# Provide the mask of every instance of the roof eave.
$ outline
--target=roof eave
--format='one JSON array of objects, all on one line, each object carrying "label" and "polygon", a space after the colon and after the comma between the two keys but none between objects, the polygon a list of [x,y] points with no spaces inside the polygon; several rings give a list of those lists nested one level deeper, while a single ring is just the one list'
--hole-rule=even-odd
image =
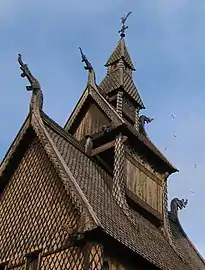
[{"label": "roof eave", "polygon": [[[152,153],[153,154],[166,166],[170,175],[174,173],[179,172],[179,170],[170,163],[166,158],[153,144],[148,138],[144,136],[136,130],[133,126],[129,125],[129,123],[124,123],[122,127],[136,138],[146,147],[148,147],[148,148]],[[148,145],[149,144],[151,145]]]}]

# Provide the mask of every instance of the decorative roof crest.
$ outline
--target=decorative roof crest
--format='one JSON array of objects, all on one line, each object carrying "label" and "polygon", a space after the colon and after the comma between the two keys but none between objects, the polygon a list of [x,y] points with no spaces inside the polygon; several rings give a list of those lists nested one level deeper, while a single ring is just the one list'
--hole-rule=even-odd
[{"label": "decorative roof crest", "polygon": [[85,65],[84,67],[86,71],[87,70],[89,71],[88,82],[89,83],[94,87],[96,87],[95,73],[93,68],[91,64],[85,55],[84,55],[82,50],[80,46],[79,49],[81,54],[82,60],[83,63],[84,61]]},{"label": "decorative roof crest", "polygon": [[144,115],[141,115],[139,118],[139,124],[140,122],[139,131],[145,136],[147,136],[147,134],[145,130],[145,123],[149,123],[153,121],[154,119],[155,118],[151,118]]},{"label": "decorative roof crest", "polygon": [[35,106],[35,108],[42,109],[43,103],[43,95],[41,89],[40,83],[39,82],[32,74],[28,67],[28,65],[23,62],[21,54],[18,54],[18,62],[20,65],[20,69],[22,70],[21,77],[26,77],[30,84],[31,84],[30,86],[26,86],[27,91],[33,91],[30,106],[30,110],[33,110]]},{"label": "decorative roof crest", "polygon": [[178,212],[179,208],[181,210],[186,207],[186,206],[188,203],[188,199],[184,200],[186,199],[182,199],[180,200],[179,198],[176,198],[172,199],[170,206],[171,210],[171,212],[175,217],[176,219],[178,216]]},{"label": "decorative roof crest", "polygon": [[121,19],[122,26],[120,30],[117,32],[120,33],[120,37],[123,38],[125,37],[125,30],[129,27],[125,25],[127,19],[131,14],[133,12],[128,12],[126,16],[125,14]]}]

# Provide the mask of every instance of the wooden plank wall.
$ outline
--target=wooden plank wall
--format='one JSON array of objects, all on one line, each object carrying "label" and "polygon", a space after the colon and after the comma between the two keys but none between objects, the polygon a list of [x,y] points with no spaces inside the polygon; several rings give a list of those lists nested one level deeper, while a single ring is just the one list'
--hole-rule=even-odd
[{"label": "wooden plank wall", "polygon": [[109,120],[104,114],[97,106],[97,105],[93,103],[90,106],[84,115],[74,134],[77,140],[81,140],[85,135],[92,134],[99,132],[102,128],[103,125],[109,125],[110,121]]},{"label": "wooden plank wall", "polygon": [[162,183],[162,181],[160,185],[160,178],[157,182],[156,179],[150,177],[150,173],[146,173],[146,169],[144,170],[141,169],[134,164],[127,158],[126,159],[126,169],[127,171],[126,176],[126,180],[127,188],[131,191],[143,201],[153,208],[155,210],[161,214],[162,214],[162,202],[163,198]]}]

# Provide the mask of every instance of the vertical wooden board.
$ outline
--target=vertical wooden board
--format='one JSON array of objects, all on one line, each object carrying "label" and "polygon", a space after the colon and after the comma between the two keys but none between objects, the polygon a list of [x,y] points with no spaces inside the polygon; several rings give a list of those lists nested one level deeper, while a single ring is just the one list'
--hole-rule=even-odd
[{"label": "vertical wooden board", "polygon": [[152,206],[153,210],[154,208],[157,212],[158,208],[157,207],[158,203],[157,188],[157,183],[151,179],[149,178],[148,182],[149,184],[149,199],[148,203]]},{"label": "vertical wooden board", "polygon": [[142,200],[152,207],[152,208],[160,213],[162,213],[162,187],[145,173],[137,167],[128,159],[126,159],[126,166],[127,174],[126,178],[127,188],[135,194]]},{"label": "vertical wooden board", "polygon": [[[131,186],[131,182],[133,181],[134,182],[134,179],[132,170],[130,161],[129,161],[127,158],[125,163],[126,165],[126,185],[128,189],[132,190]],[[132,178],[133,180],[131,180]]]},{"label": "vertical wooden board", "polygon": [[159,197],[158,202],[158,212],[162,214],[163,212],[163,190],[162,186],[158,185],[158,199]]},{"label": "vertical wooden board", "polygon": [[74,137],[75,135],[76,139],[81,140],[84,136],[88,134],[92,134],[97,132],[100,131],[103,125],[107,125],[111,122],[110,121],[106,116],[100,109],[96,104],[92,103],[85,113],[81,116],[82,118],[74,134]]},{"label": "vertical wooden board", "polygon": [[144,188],[145,176],[143,172],[141,170],[140,173],[140,177],[139,182],[141,199],[144,200],[145,198],[145,192]]},{"label": "vertical wooden board", "polygon": [[135,194],[139,194],[137,195],[141,196],[140,193],[140,181],[139,183],[140,179],[140,172],[138,168],[136,168],[135,175],[135,189],[133,190]]},{"label": "vertical wooden board", "polygon": [[147,191],[146,189],[147,195],[147,203],[150,205],[152,205],[152,185],[151,180],[150,182],[148,178],[147,181],[148,181],[147,186]]}]

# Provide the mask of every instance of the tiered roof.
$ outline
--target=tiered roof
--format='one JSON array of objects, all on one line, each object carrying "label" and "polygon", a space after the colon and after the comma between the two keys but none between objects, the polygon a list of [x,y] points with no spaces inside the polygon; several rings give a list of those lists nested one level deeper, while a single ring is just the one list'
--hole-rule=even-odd
[{"label": "tiered roof", "polygon": [[[101,232],[116,240],[121,246],[125,247],[131,252],[139,255],[162,270],[178,270],[176,269],[200,270],[205,269],[205,263],[183,230],[178,219],[170,213],[167,219],[171,229],[169,236],[172,240],[176,248],[173,247],[160,229],[155,226],[137,212],[130,208],[126,214],[117,203],[110,190],[108,185],[112,180],[112,176],[100,166],[95,157],[90,157],[85,154],[84,145],[78,141],[69,133],[69,129],[75,119],[87,97],[90,95],[108,116],[109,118],[114,120],[115,126],[121,126],[126,128],[129,132],[128,136],[133,136],[146,147],[169,168],[170,173],[176,170],[151,142],[148,138],[141,134],[132,126],[121,118],[114,109],[106,100],[100,92],[99,88],[92,79],[72,115],[65,128],[60,126],[43,112],[42,102],[43,102],[40,85],[32,84],[36,80],[30,81],[33,92],[29,115],[2,162],[0,166],[0,183],[7,184],[6,174],[10,165],[26,147],[29,143],[26,134],[32,129],[40,142],[51,161],[63,183],[69,197],[76,205],[86,221],[85,231],[92,231],[100,227]],[[134,67],[125,46],[124,41],[121,40],[116,49],[108,61],[107,65],[111,64],[123,56],[123,59],[133,71]],[[25,76],[32,79],[31,73],[28,72]],[[27,66],[21,66],[24,73]],[[122,54],[122,44],[124,47],[124,54]],[[137,102],[140,104],[139,96]],[[106,83],[104,89],[108,87]],[[134,93],[134,89],[129,93]]]}]

